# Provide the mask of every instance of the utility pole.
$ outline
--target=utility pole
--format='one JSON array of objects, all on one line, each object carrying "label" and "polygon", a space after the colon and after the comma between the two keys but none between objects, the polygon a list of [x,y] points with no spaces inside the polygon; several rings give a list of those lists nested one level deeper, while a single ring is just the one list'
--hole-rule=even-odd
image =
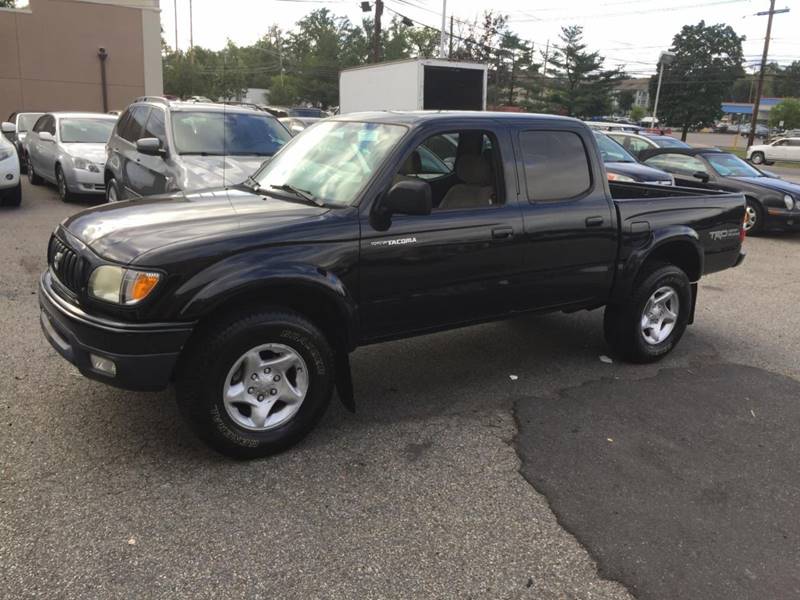
[{"label": "utility pole", "polygon": [[657,115],[658,106],[659,102],[661,85],[664,71],[664,66],[670,62],[675,58],[675,55],[669,52],[662,51],[659,57],[659,65],[660,65],[658,82],[651,120],[650,126],[652,129],[656,129]]},{"label": "utility pole", "polygon": [[175,40],[175,51],[178,52],[178,21],[177,4],[177,0],[174,0],[174,18]]},{"label": "utility pole", "polygon": [[193,12],[192,1],[194,0],[189,0],[189,7],[190,37],[190,41],[191,63],[194,64],[193,39]]},{"label": "utility pole", "polygon": [[448,58],[452,58],[453,50],[453,26],[454,18],[452,14],[450,17],[450,28],[449,45]]},{"label": "utility pole", "polygon": [[376,63],[380,62],[381,56],[381,16],[383,12],[383,0],[375,0],[375,16],[374,21],[373,44],[373,62]]},{"label": "utility pole", "polygon": [[446,0],[443,0],[442,11],[441,29],[440,36],[440,45],[439,58],[445,58],[446,32]]},{"label": "utility pole", "polygon": [[768,21],[758,81],[756,89],[756,93],[753,104],[753,110],[750,129],[747,146],[751,146],[754,141],[759,110],[760,110],[760,101],[763,89],[763,84],[768,54],[771,33],[773,14],[789,12],[788,8],[776,11],[775,8],[775,0],[770,0],[770,7],[769,11],[756,13],[756,16],[768,15]]}]

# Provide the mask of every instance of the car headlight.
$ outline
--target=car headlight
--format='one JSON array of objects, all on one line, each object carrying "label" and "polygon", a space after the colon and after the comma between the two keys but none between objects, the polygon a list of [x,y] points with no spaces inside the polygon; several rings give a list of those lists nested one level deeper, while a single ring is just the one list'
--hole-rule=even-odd
[{"label": "car headlight", "polygon": [[88,289],[91,296],[105,301],[123,305],[133,305],[144,299],[151,293],[158,283],[161,277],[160,273],[141,271],[108,265],[95,268],[90,277]]},{"label": "car headlight", "polygon": [[791,210],[795,205],[795,203],[793,197],[787,194],[783,196],[783,199],[787,210]]},{"label": "car headlight", "polygon": [[84,170],[96,173],[100,173],[98,165],[87,160],[82,158],[75,158],[73,161],[74,167],[77,169]]},{"label": "car headlight", "polygon": [[637,181],[631,177],[624,175],[608,172],[607,177],[609,181],[632,182]]},{"label": "car headlight", "polygon": [[0,161],[5,160],[11,157],[14,153],[13,149],[0,149]]}]

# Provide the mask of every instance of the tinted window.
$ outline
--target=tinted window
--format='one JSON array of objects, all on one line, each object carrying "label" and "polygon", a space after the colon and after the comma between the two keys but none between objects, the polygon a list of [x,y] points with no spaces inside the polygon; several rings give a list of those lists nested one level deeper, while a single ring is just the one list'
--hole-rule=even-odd
[{"label": "tinted window", "polygon": [[793,147],[797,147],[800,146],[800,139],[792,139],[790,140],[789,141],[789,145]]},{"label": "tinted window", "polygon": [[47,116],[41,116],[36,122],[33,127],[33,131],[38,133],[44,130],[45,125],[47,121]]},{"label": "tinted window", "polygon": [[[141,106],[137,106],[132,110],[130,123],[126,129],[126,139],[135,143],[139,139],[145,137],[145,124],[149,115],[150,110],[149,107]],[[128,137],[129,135],[133,137]]]},{"label": "tinted window", "polygon": [[162,147],[166,147],[165,116],[162,110],[153,108],[151,111],[142,135],[142,137],[156,138],[160,140]]},{"label": "tinted window", "polygon": [[253,113],[196,112],[173,112],[172,117],[172,127],[174,140],[177,152],[181,154],[261,156],[272,156],[286,143],[291,139],[291,135],[275,118],[264,114]]},{"label": "tinted window", "polygon": [[106,143],[110,137],[115,121],[110,119],[70,118],[68,119],[61,119],[59,124],[61,141],[65,143]]},{"label": "tinted window", "polygon": [[[520,138],[527,190],[528,200],[534,202],[544,202],[564,200],[576,197],[588,191],[591,185],[591,174],[588,156],[582,140],[576,133],[564,131],[531,131],[521,133]],[[616,145],[612,140],[607,141]]]},{"label": "tinted window", "polygon": [[128,108],[119,118],[116,125],[116,134],[124,139],[129,139],[126,136],[126,131],[129,126],[131,119],[131,115],[132,109]]}]

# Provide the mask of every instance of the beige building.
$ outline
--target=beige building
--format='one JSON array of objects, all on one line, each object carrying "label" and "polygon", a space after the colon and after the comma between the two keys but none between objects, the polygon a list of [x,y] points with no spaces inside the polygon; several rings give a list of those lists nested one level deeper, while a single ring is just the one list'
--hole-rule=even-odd
[{"label": "beige building", "polygon": [[[6,119],[14,111],[78,110],[104,111],[104,90],[101,62],[105,63],[105,95],[108,110],[121,110],[139,95],[160,95],[163,90],[159,0],[27,0],[27,7],[11,9],[0,8],[0,120]],[[106,60],[100,61],[101,48],[105,49]]]}]

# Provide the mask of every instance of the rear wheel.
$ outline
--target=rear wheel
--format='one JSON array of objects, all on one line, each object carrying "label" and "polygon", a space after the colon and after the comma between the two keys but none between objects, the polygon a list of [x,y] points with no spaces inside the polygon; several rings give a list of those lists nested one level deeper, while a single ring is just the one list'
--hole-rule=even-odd
[{"label": "rear wheel", "polygon": [[755,152],[751,155],[750,159],[752,163],[757,165],[764,164],[765,160],[765,156],[763,152]]},{"label": "rear wheel", "polygon": [[176,384],[179,407],[197,434],[217,451],[236,458],[258,458],[281,451],[300,441],[318,422],[329,404],[334,384],[334,363],[332,350],[322,333],[310,322],[295,313],[279,311],[255,311],[232,316],[198,336],[182,357]]},{"label": "rear wheel", "polygon": [[688,323],[692,300],[690,282],[684,271],[673,265],[659,263],[651,265],[639,276],[629,301],[620,304],[608,305],[605,310],[604,321],[604,331],[606,340],[612,349],[629,361],[639,363],[653,362],[662,358],[675,347],[685,331]]},{"label": "rear wheel", "polygon": [[33,185],[43,185],[43,179],[35,173],[31,159],[29,153],[26,158],[27,166],[27,174],[29,182]]},{"label": "rear wheel", "polygon": [[61,200],[66,203],[71,201],[74,197],[73,193],[69,190],[63,170],[60,165],[57,165],[55,174],[58,193]]},{"label": "rear wheel", "polygon": [[760,204],[748,198],[746,201],[746,211],[744,224],[744,228],[747,234],[754,235],[763,232],[763,210]]}]

